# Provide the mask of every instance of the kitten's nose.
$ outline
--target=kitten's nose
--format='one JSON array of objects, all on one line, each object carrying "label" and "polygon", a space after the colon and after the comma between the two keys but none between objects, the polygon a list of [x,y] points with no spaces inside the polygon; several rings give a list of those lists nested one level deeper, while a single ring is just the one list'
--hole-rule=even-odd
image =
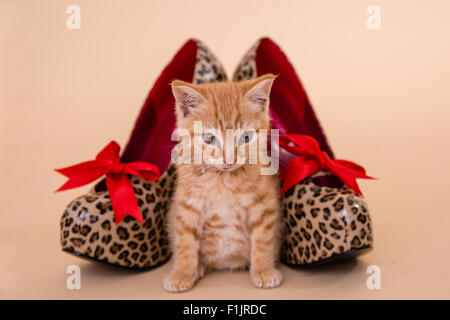
[{"label": "kitten's nose", "polygon": [[226,167],[227,166],[231,166],[235,164],[237,160],[236,152],[229,152],[228,155],[225,149],[224,151],[223,157],[223,161]]}]

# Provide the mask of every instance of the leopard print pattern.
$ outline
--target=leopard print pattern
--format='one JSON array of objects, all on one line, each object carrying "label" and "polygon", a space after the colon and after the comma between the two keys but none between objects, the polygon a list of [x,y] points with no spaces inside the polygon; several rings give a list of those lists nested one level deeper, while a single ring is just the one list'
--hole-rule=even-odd
[{"label": "leopard print pattern", "polygon": [[223,67],[213,53],[201,42],[197,40],[197,58],[194,73],[193,83],[198,84],[217,81],[223,81],[227,80],[227,77]]},{"label": "leopard print pattern", "polygon": [[66,209],[60,221],[61,235],[61,244],[64,251],[125,267],[136,268],[145,268],[154,267],[167,261],[170,257],[169,238],[165,227],[170,200],[174,189],[176,177],[174,165],[172,166],[156,181],[149,181],[132,175],[131,180],[139,207],[143,216],[144,224],[127,215],[117,226],[107,191],[89,193],[72,201]]},{"label": "leopard print pattern", "polygon": [[259,40],[256,44],[251,47],[241,60],[237,67],[233,76],[233,81],[237,81],[248,80],[253,79],[257,77],[256,63],[255,58],[256,54],[256,50],[259,45]]},{"label": "leopard print pattern", "polygon": [[[116,226],[108,191],[98,192],[93,191],[72,201],[65,210],[60,221],[62,250],[82,256],[121,266],[135,268],[143,268],[154,267],[167,261],[170,257],[169,239],[166,229],[166,217],[172,194],[174,190],[176,176],[173,164],[157,181],[149,181],[136,177],[131,177],[136,197],[144,219],[143,224],[128,215]],[[197,40],[197,55],[193,83],[202,83],[216,81],[222,81],[227,79],[224,69],[217,59],[205,45]]]},{"label": "leopard print pattern", "polygon": [[297,184],[286,192],[282,199],[282,213],[283,237],[280,257],[283,262],[290,265],[301,265],[314,263],[358,248],[371,248],[373,241],[371,222],[367,206],[364,200],[347,187],[337,188],[324,187],[316,185],[312,180],[316,175],[312,175]]}]

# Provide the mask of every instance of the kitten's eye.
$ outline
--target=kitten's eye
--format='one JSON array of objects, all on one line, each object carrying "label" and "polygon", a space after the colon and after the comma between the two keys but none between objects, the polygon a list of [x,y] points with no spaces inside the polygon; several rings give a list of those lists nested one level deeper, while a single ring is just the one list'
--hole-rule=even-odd
[{"label": "kitten's eye", "polygon": [[239,144],[241,145],[242,144],[248,143],[252,138],[254,133],[252,132],[254,131],[248,131],[244,132],[241,136],[239,140]]},{"label": "kitten's eye", "polygon": [[213,145],[217,143],[217,139],[213,134],[209,133],[205,133],[204,135],[203,133],[203,141],[207,144],[211,144]]}]

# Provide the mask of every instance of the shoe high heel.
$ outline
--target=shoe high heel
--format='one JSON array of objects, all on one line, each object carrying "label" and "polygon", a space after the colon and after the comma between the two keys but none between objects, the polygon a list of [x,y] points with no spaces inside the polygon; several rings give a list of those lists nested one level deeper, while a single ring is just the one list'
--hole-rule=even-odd
[{"label": "shoe high heel", "polygon": [[77,256],[129,268],[153,268],[162,264],[170,258],[169,238],[166,229],[166,217],[175,184],[176,174],[174,166],[170,164],[170,151],[175,144],[170,138],[175,125],[173,110],[174,102],[169,83],[176,78],[197,83],[227,80],[223,68],[212,52],[198,40],[190,40],[185,43],[159,77],[149,94],[139,115],[127,146],[121,157],[121,162],[146,161],[157,165],[162,173],[158,181],[150,181],[134,176],[130,177],[144,221],[144,224],[127,215],[117,226],[104,180],[97,184],[90,192],[75,199],[66,208],[60,220],[62,250]]},{"label": "shoe high heel", "polygon": [[[280,258],[286,264],[299,266],[324,263],[338,260],[359,255],[370,251],[373,245],[372,227],[366,201],[352,190],[344,186],[338,177],[322,171],[305,178],[287,191],[281,198],[283,231]],[[329,157],[333,159],[333,153],[329,145],[304,89],[294,69],[281,49],[271,40],[267,38],[262,38],[255,43],[243,57],[233,75],[233,80],[237,81],[252,79],[267,73],[272,73],[278,76],[272,87],[270,101],[270,109],[273,128],[278,129],[281,135],[286,134],[300,134],[312,136],[318,143],[320,147]],[[292,158],[281,147],[280,152],[280,169],[287,165]],[[279,148],[278,145],[272,144],[272,148]]]}]

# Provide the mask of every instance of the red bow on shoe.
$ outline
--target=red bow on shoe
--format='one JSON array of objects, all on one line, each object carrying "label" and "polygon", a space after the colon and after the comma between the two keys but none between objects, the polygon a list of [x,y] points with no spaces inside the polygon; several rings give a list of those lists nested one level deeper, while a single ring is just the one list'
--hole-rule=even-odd
[{"label": "red bow on shoe", "polygon": [[307,135],[289,134],[280,137],[279,145],[288,151],[299,156],[287,164],[280,172],[280,179],[284,180],[281,192],[282,195],[293,186],[305,178],[318,171],[323,169],[340,178],[343,183],[359,195],[363,195],[356,181],[357,178],[374,179],[365,174],[365,169],[359,165],[349,161],[337,159],[330,159],[328,155],[320,149],[319,145],[315,139]]},{"label": "red bow on shoe", "polygon": [[144,162],[120,163],[119,153],[120,147],[117,142],[112,141],[97,155],[95,160],[85,162],[61,169],[54,169],[70,179],[56,191],[60,191],[74,188],[85,185],[96,180],[106,174],[106,184],[110,199],[115,215],[116,225],[128,214],[143,223],[143,219],[131,183],[127,175],[133,175],[141,177],[148,180],[157,180],[160,175],[158,167],[152,164]]}]

